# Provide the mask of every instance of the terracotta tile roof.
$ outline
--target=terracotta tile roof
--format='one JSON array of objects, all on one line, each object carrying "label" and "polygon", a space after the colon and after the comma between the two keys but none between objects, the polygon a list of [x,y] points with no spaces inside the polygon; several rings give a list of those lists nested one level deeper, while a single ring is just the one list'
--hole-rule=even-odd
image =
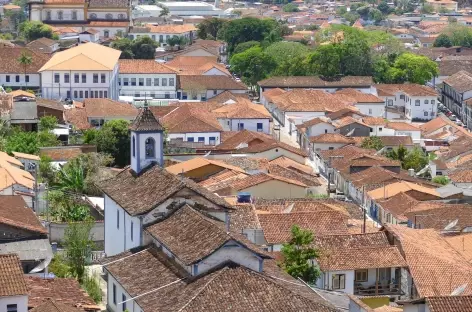
[{"label": "terracotta tile roof", "polygon": [[[264,272],[257,273],[236,265],[231,264],[223,265],[207,273],[192,278],[174,262],[170,260],[160,251],[151,248],[124,259],[129,253],[122,255],[123,260],[111,264],[105,267],[110,273],[125,289],[130,296],[136,296],[152,290],[160,289],[149,294],[136,299],[137,304],[145,311],[203,311],[215,312],[220,311],[222,306],[236,307],[236,311],[256,312],[268,309],[286,312],[311,311],[328,312],[336,311],[312,291],[303,287],[301,283],[284,273],[274,264],[268,260],[264,260]],[[264,292],[257,296],[250,295],[257,289],[264,289]],[[159,288],[182,278],[183,280],[169,286]],[[291,281],[295,284],[280,281],[280,279]],[[230,297],[224,293],[232,293]],[[141,270],[136,270],[137,266]],[[220,291],[225,288],[225,292]]]},{"label": "terracotta tile roof", "polygon": [[74,126],[76,129],[81,130],[85,130],[91,128],[91,124],[88,122],[87,113],[85,109],[83,108],[77,108],[73,108],[64,110],[64,116],[65,122],[66,122]]},{"label": "terracotta tile roof", "polygon": [[248,95],[245,93],[233,93],[229,91],[225,91],[208,100],[208,102],[212,102],[220,104],[223,104],[229,101],[231,101],[238,102],[241,98],[248,99],[249,99]]},{"label": "terracotta tile roof", "polygon": [[17,152],[12,152],[12,153],[16,159],[20,158],[34,160],[40,161],[40,157],[36,155],[29,154]]},{"label": "terracotta tile roof", "polygon": [[456,170],[451,173],[448,174],[449,179],[453,182],[456,183],[472,183],[472,169],[459,169],[461,170]]},{"label": "terracotta tile roof", "polygon": [[379,137],[382,142],[384,146],[393,146],[397,147],[401,145],[406,147],[414,145],[411,136],[381,136]]},{"label": "terracotta tile roof", "polygon": [[420,131],[420,128],[417,127],[409,123],[403,122],[388,122],[387,126],[385,127],[396,130],[411,131]]},{"label": "terracotta tile roof", "polygon": [[22,47],[10,47],[0,46],[0,70],[3,74],[7,74],[24,73],[25,69],[17,60],[24,52],[32,58],[32,64],[28,65],[26,69],[26,73],[31,74],[37,74],[38,70],[48,61],[49,57],[46,55],[30,49]]},{"label": "terracotta tile roof", "polygon": [[248,130],[241,131],[233,132],[231,136],[225,138],[222,143],[217,146],[217,149],[222,150],[233,150],[244,147],[254,145],[265,142],[274,142],[273,137],[267,134]]},{"label": "terracotta tile roof", "polygon": [[178,56],[171,60],[166,63],[166,66],[170,67],[181,75],[202,75],[213,68],[215,68],[228,76],[231,76],[230,72],[225,68],[223,64],[218,63],[218,56]]},{"label": "terracotta tile roof", "polygon": [[412,223],[416,223],[417,227],[423,229],[433,228],[441,231],[442,230],[453,221],[457,220],[457,225],[450,229],[450,231],[459,232],[468,227],[472,226],[472,205],[468,204],[451,204],[440,202],[421,202],[411,208],[412,212],[406,212],[405,215]]},{"label": "terracotta tile roof", "polygon": [[133,105],[105,98],[89,98],[83,100],[83,105],[87,114],[87,117],[129,117],[135,118],[138,114],[138,109]]},{"label": "terracotta tile roof", "polygon": [[364,123],[370,126],[383,126],[387,125],[387,120],[381,117],[363,117],[362,119]]},{"label": "terracotta tile roof", "polygon": [[227,169],[225,169],[216,174],[215,174],[203,181],[199,182],[199,184],[207,189],[212,192],[223,195],[227,195],[227,193],[233,183],[240,180],[245,179],[248,175],[240,172]]},{"label": "terracotta tile roof", "polygon": [[[139,112],[133,122],[130,126],[130,130],[135,131],[163,131],[164,129],[158,119],[157,120],[151,111],[148,107],[145,107],[141,109],[140,108]],[[133,109],[129,108],[130,109],[126,111],[134,111]]]},{"label": "terracotta tile roof", "polygon": [[57,302],[53,300],[47,300],[42,304],[28,311],[33,312],[80,312],[84,310],[65,304],[61,302]]},{"label": "terracotta tile roof", "polygon": [[313,76],[281,76],[279,77],[272,77],[258,82],[258,85],[262,87],[289,88],[337,88],[360,87],[365,87],[373,85],[372,77],[366,76],[348,76],[333,80],[324,80],[319,77]]},{"label": "terracotta tile roof", "polygon": [[282,89],[278,88],[274,88],[263,92],[263,94],[264,98],[268,100],[269,102],[273,102],[273,98],[281,95],[288,91],[286,91]]},{"label": "terracotta tile roof", "polygon": [[226,164],[222,161],[209,159],[201,157],[196,157],[165,168],[169,172],[176,175],[190,171],[210,165],[211,166],[217,166],[223,169],[228,169],[237,172],[243,173],[246,172],[238,167]]},{"label": "terracotta tile roof", "polygon": [[[413,229],[399,225],[384,224],[384,229],[388,235],[393,235],[401,252],[407,263],[415,285],[419,297],[449,295],[458,287],[464,284],[469,284],[472,280],[472,265],[467,261],[444,240],[436,230],[428,229]],[[468,295],[472,293],[472,289],[467,287],[463,295]]]},{"label": "terracotta tile roof", "polygon": [[158,164],[145,170],[138,175],[134,174],[131,169],[127,168],[111,179],[103,181],[99,186],[103,192],[111,198],[131,215],[137,215],[146,213],[173,196],[174,194],[183,189],[189,189],[217,206],[219,211],[223,208],[232,208],[224,200],[208,191],[194,182],[186,178],[176,176],[159,167]]},{"label": "terracotta tile roof", "polygon": [[449,147],[448,147],[446,152],[441,155],[443,159],[444,159],[448,162],[455,161],[457,162],[462,157],[464,157],[470,153],[470,147],[472,143],[472,138],[468,136],[464,136],[456,139],[449,143]]},{"label": "terracotta tile roof", "polygon": [[[352,218],[351,209],[347,203],[331,199],[312,199],[302,198],[300,199],[277,199],[273,200],[267,199],[255,199],[253,204],[257,212],[262,214],[267,213],[288,213],[309,212],[313,213],[326,211],[331,212],[337,212]],[[357,205],[355,208],[359,211]]]},{"label": "terracotta tile roof", "polygon": [[154,60],[136,59],[119,59],[119,73],[122,74],[128,73],[137,74],[144,74],[167,73],[171,74],[177,72],[170,68],[165,64],[161,64]]},{"label": "terracotta tile roof", "polygon": [[10,162],[0,158],[0,190],[2,190],[13,185],[17,184],[26,188],[32,190],[34,186],[34,177],[28,172],[14,166]]},{"label": "terracotta tile roof", "polygon": [[403,192],[407,192],[412,190],[430,195],[435,197],[440,198],[440,194],[434,189],[426,187],[413,183],[405,181],[401,181],[399,182],[393,183],[383,187],[368,192],[369,197],[375,200],[385,198],[389,198],[399,193]]},{"label": "terracotta tile roof", "polygon": [[14,254],[7,254],[5,255],[0,255],[0,297],[12,296],[16,296],[27,295],[28,291],[23,275],[23,270],[18,255]]},{"label": "terracotta tile roof", "polygon": [[367,127],[369,127],[369,125],[365,124],[362,120],[356,119],[350,116],[345,116],[333,122],[333,125],[338,129],[344,127],[348,125],[354,124],[358,124]]},{"label": "terracotta tile roof", "polygon": [[380,231],[372,233],[360,234],[336,235],[315,236],[313,244],[318,248],[325,250],[332,250],[337,249],[341,250],[346,249],[373,248],[390,247],[387,237],[385,233]]},{"label": "terracotta tile roof", "polygon": [[309,137],[310,142],[313,143],[334,143],[349,144],[353,143],[353,142],[352,138],[347,137],[338,133],[328,133],[324,134],[321,134],[317,136],[315,136]]},{"label": "terracotta tile roof", "polygon": [[259,221],[263,230],[266,241],[270,244],[276,244],[285,243],[289,241],[291,237],[291,229],[293,225],[297,225],[304,229],[312,231],[315,236],[320,235],[345,234],[348,232],[347,223],[348,216],[336,211],[320,211],[318,212],[307,212],[285,213],[268,213],[258,215]]},{"label": "terracotta tile roof", "polygon": [[443,236],[444,240],[453,248],[464,257],[467,261],[471,262],[472,260],[472,233],[462,233],[464,234],[448,236]]},{"label": "terracotta tile roof", "polygon": [[75,278],[63,278],[45,279],[38,277],[25,276],[26,283],[28,291],[28,308],[34,308],[39,306],[51,299],[57,302],[61,302],[62,304],[74,307],[87,307],[87,310],[94,311],[100,311],[100,309],[83,289]]},{"label": "terracotta tile roof", "polygon": [[197,105],[182,105],[166,115],[160,120],[168,132],[169,133],[187,133],[210,132],[221,132],[223,130],[220,124],[217,120],[214,114],[196,106]]},{"label": "terracotta tile roof", "polygon": [[359,91],[355,89],[350,88],[346,88],[335,92],[334,94],[337,95],[344,95],[349,97],[353,99],[357,103],[380,103],[384,104],[385,102],[384,100],[373,94],[365,93]]},{"label": "terracotta tile roof", "polygon": [[288,91],[278,96],[272,97],[272,103],[282,111],[301,112],[333,112],[351,105],[350,103],[340,100],[335,96],[327,92],[319,90],[293,89],[295,90]]},{"label": "terracotta tile roof", "polygon": [[244,246],[262,258],[270,258],[264,252],[241,235],[226,231],[224,222],[211,219],[198,212],[189,206],[185,205],[177,210],[164,220],[146,228],[147,232],[160,242],[185,265],[190,265],[198,262],[211,255],[229,241],[235,241]]},{"label": "terracotta tile roof", "polygon": [[88,25],[91,27],[128,27],[130,23],[127,21],[96,21],[92,20],[88,22]]},{"label": "terracotta tile roof", "polygon": [[25,230],[30,231],[41,234],[46,234],[49,232],[42,225],[32,209],[28,207],[22,196],[18,195],[4,195],[0,197],[0,223],[7,226],[11,226]]},{"label": "terracotta tile roof", "polygon": [[195,31],[198,29],[192,24],[188,24],[178,25],[174,24],[160,25],[156,25],[148,24],[144,27],[133,27],[130,29],[130,33],[140,33],[144,32],[149,33],[174,34],[180,34],[193,31]]},{"label": "terracotta tile roof", "polygon": [[330,157],[335,156],[342,156],[343,160],[348,160],[359,157],[363,155],[373,155],[377,152],[375,150],[365,149],[352,145],[348,145],[338,149],[322,151],[320,153],[321,157],[326,161],[330,159]]},{"label": "terracotta tile roof", "polygon": [[246,229],[259,229],[261,228],[257,214],[255,209],[252,204],[238,204],[233,206],[234,208],[230,213],[230,227],[231,231],[238,233],[242,233],[241,232]]},{"label": "terracotta tile roof", "polygon": [[421,85],[417,84],[376,84],[375,87],[377,90],[379,96],[394,96],[398,92],[402,92],[407,94],[411,96],[436,96],[437,92],[433,89],[426,86]]},{"label": "terracotta tile roof", "polygon": [[51,53],[55,52],[53,49],[53,47],[57,42],[54,40],[47,38],[43,37],[30,42],[26,45],[29,48],[38,52],[45,53]]},{"label": "terracotta tile roof", "polygon": [[269,173],[278,177],[282,177],[290,180],[297,181],[307,186],[311,187],[316,186],[320,186],[322,185],[319,179],[312,175],[306,174],[302,172],[288,168],[283,167],[275,164],[269,164]]},{"label": "terracotta tile roof", "polygon": [[36,101],[37,106],[40,107],[45,107],[56,110],[61,111],[65,111],[64,106],[62,103],[52,100],[50,100],[42,98],[37,98]]},{"label": "terracotta tile roof", "polygon": [[450,76],[443,80],[443,82],[454,88],[455,91],[461,93],[471,90],[472,90],[472,75],[468,72],[462,70]]},{"label": "terracotta tile roof", "polygon": [[62,146],[64,147],[45,148],[41,148],[40,151],[40,155],[42,156],[44,155],[50,157],[52,161],[66,161],[76,157],[82,154],[82,150],[80,146]]},{"label": "terracotta tile roof", "polygon": [[335,120],[346,116],[350,116],[353,117],[354,115],[361,116],[365,116],[365,115],[361,113],[357,107],[353,106],[347,106],[347,107],[337,110],[333,112],[330,112],[326,114],[326,117],[332,119],[330,120]]},{"label": "terracotta tile roof", "polygon": [[[401,170],[400,173],[396,173],[390,170],[383,168],[380,166],[373,166],[371,167],[356,173],[351,174],[345,179],[352,182],[354,186],[360,188],[364,185],[373,184],[382,184],[386,185],[400,181],[407,181],[415,183],[420,184],[428,185],[425,180],[410,176],[406,171]],[[365,191],[372,190],[374,186],[367,187],[366,185]]]},{"label": "terracotta tile roof", "polygon": [[92,8],[128,8],[129,4],[129,0],[89,0],[89,7]]},{"label": "terracotta tile roof", "polygon": [[302,130],[315,125],[323,123],[330,124],[331,124],[331,120],[325,117],[317,117],[310,120],[304,122],[298,125],[296,125],[297,129]]},{"label": "terracotta tile roof", "polygon": [[219,75],[182,75],[178,77],[180,89],[184,91],[190,91],[219,90],[247,90],[247,87],[243,84],[234,80],[230,77]]},{"label": "terracotta tile roof", "polygon": [[343,249],[332,249],[321,251],[321,257],[317,260],[322,271],[352,270],[363,269],[380,268],[403,267],[407,267],[407,264],[396,247],[384,247],[375,247],[371,248],[367,247]]},{"label": "terracotta tile roof", "polygon": [[277,158],[270,161],[269,160],[269,164],[274,165],[278,165],[285,168],[290,169],[310,175],[314,175],[314,170],[312,167],[302,164],[299,163],[291,159],[284,156],[281,156]]},{"label": "terracotta tile roof", "polygon": [[175,106],[149,106],[149,108],[155,117],[160,119],[161,118],[178,108]]},{"label": "terracotta tile roof", "polygon": [[237,156],[235,157],[231,157],[221,160],[224,162],[228,164],[236,166],[246,171],[256,171],[254,170],[262,171],[266,170],[268,166],[268,161],[266,158],[262,158],[244,157]]},{"label": "terracotta tile roof", "polygon": [[367,165],[368,167],[375,166],[393,166],[400,167],[401,165],[400,161],[391,159],[383,156],[367,155],[362,155],[364,156],[353,158],[355,159],[351,159],[350,165],[351,167],[358,166],[366,167]]},{"label": "terracotta tile roof", "polygon": [[278,149],[276,148],[284,149],[288,151],[301,156],[306,157],[308,156],[307,152],[299,148],[294,147],[288,144],[274,140],[274,141],[265,142],[257,144],[254,144],[244,148],[238,149],[238,152],[243,153],[259,153],[267,151],[273,149]]},{"label": "terracotta tile roof", "polygon": [[385,211],[392,214],[398,221],[407,222],[408,218],[404,215],[416,205],[420,202],[403,192],[395,195],[387,199],[381,200],[377,200],[376,203],[382,207]]},{"label": "terracotta tile roof", "polygon": [[305,183],[272,174],[260,173],[253,175],[251,175],[243,179],[235,181],[230,187],[235,190],[240,191],[244,190],[251,187],[274,180],[302,187],[308,187]]},{"label": "terracotta tile roof", "polygon": [[237,119],[268,119],[272,120],[271,114],[267,110],[263,105],[253,103],[248,100],[240,99],[237,103],[225,105],[212,111],[218,118]]},{"label": "terracotta tile roof", "polygon": [[378,307],[373,310],[375,312],[403,312],[403,308],[391,306],[385,305],[384,306]]},{"label": "terracotta tile roof", "polygon": [[21,90],[16,90],[8,93],[14,98],[17,97],[23,97],[36,98],[36,96],[32,93]]},{"label": "terracotta tile roof", "polygon": [[459,295],[461,296],[437,296],[427,297],[426,300],[430,312],[453,312],[457,311],[466,312],[472,312],[472,295],[465,296]]}]

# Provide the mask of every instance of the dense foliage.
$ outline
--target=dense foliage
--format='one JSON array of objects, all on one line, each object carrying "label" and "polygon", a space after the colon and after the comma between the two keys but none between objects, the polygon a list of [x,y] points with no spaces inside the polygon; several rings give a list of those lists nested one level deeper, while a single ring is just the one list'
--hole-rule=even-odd
[{"label": "dense foliage", "polygon": [[383,142],[381,140],[378,136],[369,136],[371,137],[367,137],[362,141],[361,146],[362,148],[369,149],[374,149],[378,151],[382,149],[384,146]]},{"label": "dense foliage", "polygon": [[32,41],[43,37],[53,39],[57,39],[57,36],[54,36],[53,32],[51,27],[42,23],[38,21],[25,21],[19,25],[19,29],[20,35],[24,37],[28,41]]},{"label": "dense foliage", "polygon": [[399,146],[399,147],[388,152],[386,156],[390,158],[396,160],[400,160],[402,168],[406,170],[410,169],[414,169],[415,172],[417,172],[424,168],[429,162],[428,157],[422,150],[418,148],[413,148],[415,149],[409,151],[403,146]]},{"label": "dense foliage", "polygon": [[122,51],[120,58],[123,59],[155,59],[155,51],[159,44],[148,36],[142,36],[134,40],[131,40],[127,38],[121,38],[117,39],[111,43],[111,47]]}]

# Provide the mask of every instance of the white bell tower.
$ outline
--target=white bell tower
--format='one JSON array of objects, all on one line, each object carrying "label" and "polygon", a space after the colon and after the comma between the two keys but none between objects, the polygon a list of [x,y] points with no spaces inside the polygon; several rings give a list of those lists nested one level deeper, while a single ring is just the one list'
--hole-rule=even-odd
[{"label": "white bell tower", "polygon": [[157,162],[161,167],[163,164],[163,142],[164,136],[163,134],[164,130],[162,126],[146,105],[140,111],[138,115],[130,127],[131,135],[131,169],[138,174],[140,173],[142,169],[154,162]]}]

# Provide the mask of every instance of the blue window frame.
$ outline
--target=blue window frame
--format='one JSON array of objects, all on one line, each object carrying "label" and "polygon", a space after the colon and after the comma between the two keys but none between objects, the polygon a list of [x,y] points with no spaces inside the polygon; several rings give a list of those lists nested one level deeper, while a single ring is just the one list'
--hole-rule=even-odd
[{"label": "blue window frame", "polygon": [[203,137],[198,137],[198,142],[204,142],[205,140],[205,138]]},{"label": "blue window frame", "polygon": [[189,142],[194,142],[194,138],[192,137],[188,137],[187,140]]},{"label": "blue window frame", "polygon": [[257,123],[257,132],[262,132],[263,130],[263,123]]}]

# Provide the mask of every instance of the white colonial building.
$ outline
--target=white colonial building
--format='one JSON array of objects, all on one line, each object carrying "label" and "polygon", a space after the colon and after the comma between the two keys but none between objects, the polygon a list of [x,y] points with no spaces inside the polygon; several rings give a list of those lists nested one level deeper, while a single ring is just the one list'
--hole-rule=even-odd
[{"label": "white colonial building", "polygon": [[191,44],[196,37],[196,27],[192,24],[174,25],[176,24],[158,25],[148,24],[144,27],[131,27],[128,36],[131,39],[136,39],[142,36],[148,36],[152,39],[159,42],[164,46],[166,45],[168,40],[174,36],[182,37],[186,39],[187,43]]},{"label": "white colonial building", "polygon": [[119,95],[124,96],[133,97],[135,100],[140,99],[173,99],[177,97],[177,75],[176,71],[165,65],[152,60],[123,59],[119,61],[119,75],[118,79],[119,89]]},{"label": "white colonial building", "polygon": [[93,43],[87,43],[55,54],[39,71],[41,75],[41,89],[43,97],[49,99],[70,99],[81,100],[85,98],[109,98],[114,100],[118,100],[118,71],[119,65],[118,60],[122,51],[117,50]]}]

